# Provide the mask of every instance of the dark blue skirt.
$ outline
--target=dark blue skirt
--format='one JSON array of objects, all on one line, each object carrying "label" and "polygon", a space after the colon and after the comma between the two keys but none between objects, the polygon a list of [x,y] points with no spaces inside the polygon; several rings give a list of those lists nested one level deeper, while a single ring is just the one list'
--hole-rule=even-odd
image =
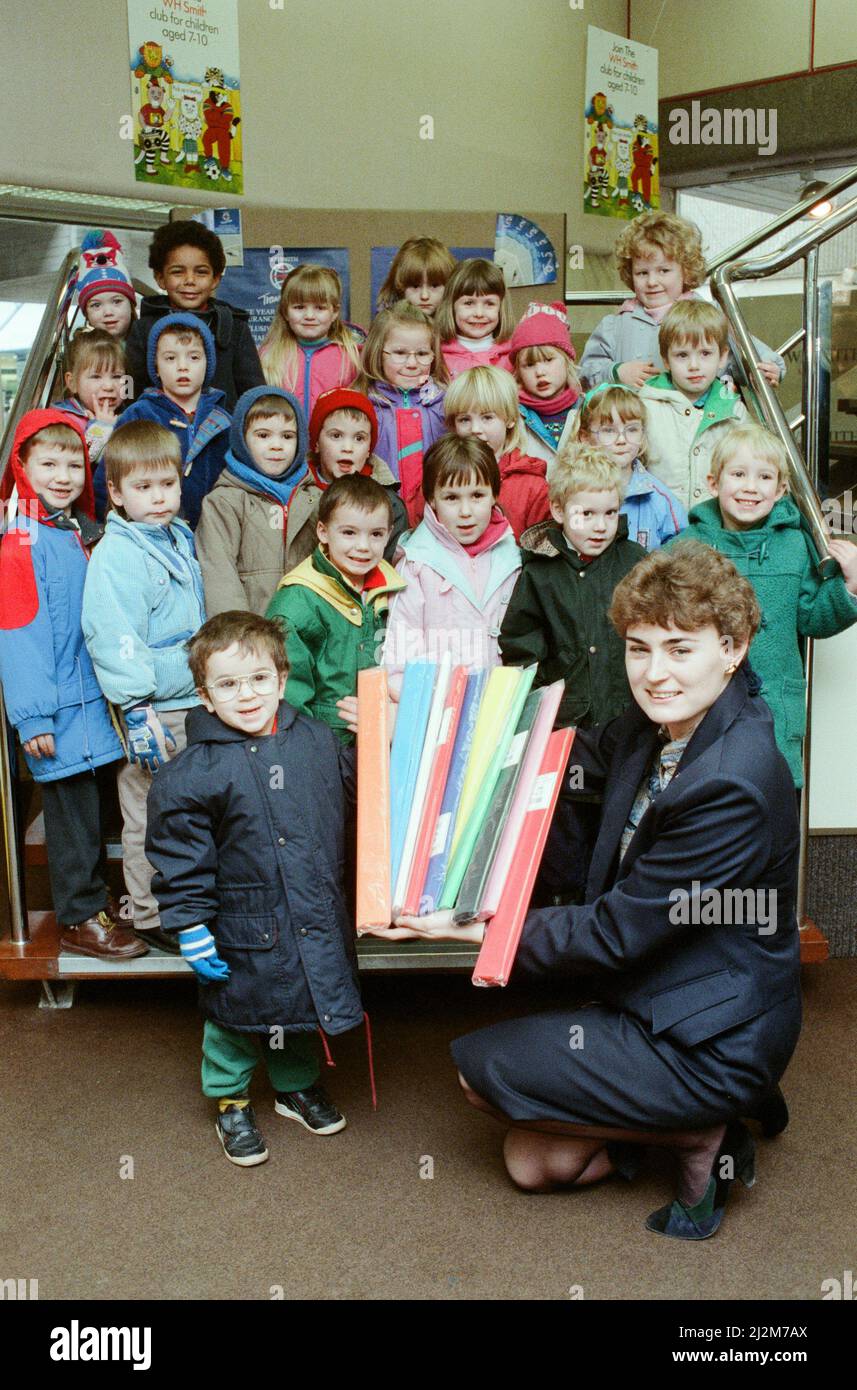
[{"label": "dark blue skirt", "polygon": [[547,1120],[624,1129],[670,1130],[709,1127],[748,1113],[781,1078],[796,1045],[801,1020],[801,1000],[795,996],[748,1022],[693,1047],[680,1046],[663,1033],[655,1036],[639,1019],[606,1004],[592,1003],[567,1011],[560,1010],[502,1022],[456,1039],[451,1046],[452,1057],[471,1089],[515,1122]]}]

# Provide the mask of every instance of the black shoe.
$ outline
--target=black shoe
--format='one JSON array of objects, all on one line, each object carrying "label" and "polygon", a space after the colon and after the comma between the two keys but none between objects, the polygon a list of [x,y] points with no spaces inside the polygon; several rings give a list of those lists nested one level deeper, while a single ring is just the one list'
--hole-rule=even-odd
[{"label": "black shoe", "polygon": [[267,1160],[268,1154],[264,1141],[255,1123],[255,1116],[251,1105],[241,1106],[231,1104],[217,1116],[216,1130],[227,1158],[238,1166],[255,1166]]},{"label": "black shoe", "polygon": [[322,1088],[318,1086],[312,1086],[300,1091],[276,1094],[275,1109],[277,1114],[296,1121],[313,1134],[328,1135],[341,1131],[346,1125],[346,1119],[330,1100]]},{"label": "black shoe", "polygon": [[789,1122],[789,1110],[781,1089],[778,1085],[749,1113],[749,1118],[755,1119],[761,1126],[763,1135],[767,1138],[774,1137],[784,1131]]},{"label": "black shoe", "polygon": [[[755,1145],[749,1132],[739,1120],[729,1124],[714,1163],[705,1194],[696,1205],[689,1206],[677,1199],[651,1214],[646,1221],[646,1228],[656,1233],[683,1240],[703,1240],[715,1234],[721,1223],[731,1184],[737,1176],[748,1188],[755,1184]],[[731,1160],[731,1176],[721,1177],[722,1161],[728,1156]]]},{"label": "black shoe", "polygon": [[176,934],[166,932],[158,926],[149,930],[134,928],[135,935],[148,945],[170,954],[177,956],[181,955],[180,946]]}]

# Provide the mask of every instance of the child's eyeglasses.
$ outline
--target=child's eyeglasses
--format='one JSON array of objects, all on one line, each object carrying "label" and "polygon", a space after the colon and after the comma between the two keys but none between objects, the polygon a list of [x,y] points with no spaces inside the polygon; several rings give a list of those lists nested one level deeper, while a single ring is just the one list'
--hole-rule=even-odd
[{"label": "child's eyeglasses", "polygon": [[628,443],[638,442],[643,437],[643,423],[631,421],[618,427],[613,425],[599,426],[593,430],[593,434],[601,441],[606,444],[615,443],[620,437],[624,437]]},{"label": "child's eyeglasses", "polygon": [[420,365],[425,365],[432,362],[434,355],[433,351],[422,351],[418,352],[399,350],[391,350],[383,349],[383,354],[391,357],[396,364],[403,365],[413,357]]},{"label": "child's eyeglasses", "polygon": [[246,685],[254,695],[265,696],[274,693],[278,685],[278,675],[274,670],[266,669],[254,673],[247,677],[227,677],[219,678],[206,688],[215,699],[223,703],[227,703],[237,699],[243,686]]}]

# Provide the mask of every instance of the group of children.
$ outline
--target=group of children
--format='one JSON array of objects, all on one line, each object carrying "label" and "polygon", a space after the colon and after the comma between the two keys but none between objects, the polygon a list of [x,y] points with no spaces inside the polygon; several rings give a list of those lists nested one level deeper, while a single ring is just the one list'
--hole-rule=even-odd
[{"label": "group of children", "polygon": [[[154,235],[149,261],[163,295],[144,300],[140,316],[115,238],[87,239],[78,299],[91,326],[72,341],[64,402],[23,417],[0,491],[18,496],[0,545],[0,670],[8,712],[42,795],[54,905],[64,948],[105,959],[130,959],[154,946],[182,953],[204,984],[203,1092],[218,1099],[217,1131],[229,1159],[247,1167],[267,1157],[246,1092],[258,1057],[266,1061],[281,1114],[325,1135],[346,1123],[319,1085],[312,1029],[335,1035],[362,1020],[346,902],[346,807],[353,794],[357,672],[383,661],[395,704],[406,662],[445,655],[471,668],[536,664],[536,683],[566,682],[557,723],[587,727],[618,715],[629,701],[623,644],[605,617],[616,585],[646,552],[689,533],[727,554],[756,587],[764,617],[750,655],[772,710],[777,740],[800,786],[804,636],[829,636],[857,621],[857,547],[830,542],[842,573],[824,579],[788,486],[788,460],[779,440],[751,421],[732,381],[726,319],[693,291],[703,278],[698,233],[678,217],[658,213],[638,218],[620,237],[616,260],[633,297],[595,330],[578,369],[563,305],[531,304],[516,326],[499,268],[483,260],[457,262],[439,242],[420,237],[399,249],[367,336],[341,320],[339,281],[330,269],[305,265],[290,272],[260,362],[243,312],[213,298],[225,265],[219,239],[195,222],[167,224]],[[120,915],[105,883],[104,826],[112,780],[118,787],[132,928]],[[778,381],[783,365],[760,344],[765,371]],[[127,404],[129,370],[139,394]]]}]

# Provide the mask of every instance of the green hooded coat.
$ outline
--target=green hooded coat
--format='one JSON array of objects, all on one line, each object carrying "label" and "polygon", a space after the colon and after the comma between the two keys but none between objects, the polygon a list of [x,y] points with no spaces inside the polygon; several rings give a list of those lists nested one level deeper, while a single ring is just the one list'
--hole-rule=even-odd
[{"label": "green hooded coat", "polygon": [[369,577],[362,595],[353,589],[318,546],[311,556],[284,576],[269,605],[266,617],[284,620],[289,671],[284,698],[299,711],[328,724],[345,744],[354,741],[341,720],[336,701],[357,692],[357,672],[378,664],[390,596],[406,587],[403,579],[383,559]]},{"label": "green hooded coat", "polygon": [[791,769],[796,786],[802,786],[802,740],[806,727],[803,639],[830,637],[857,623],[857,599],[851,596],[840,573],[823,579],[819,574],[817,553],[796,503],[787,495],[777,501],[762,526],[737,532],[724,528],[718,500],[713,498],[694,507],[689,514],[689,528],[667,546],[693,537],[726,555],[752,584],[762,611],[762,622],[749,650],[749,660],[762,682],[762,693],[773,713],[776,740]]}]

